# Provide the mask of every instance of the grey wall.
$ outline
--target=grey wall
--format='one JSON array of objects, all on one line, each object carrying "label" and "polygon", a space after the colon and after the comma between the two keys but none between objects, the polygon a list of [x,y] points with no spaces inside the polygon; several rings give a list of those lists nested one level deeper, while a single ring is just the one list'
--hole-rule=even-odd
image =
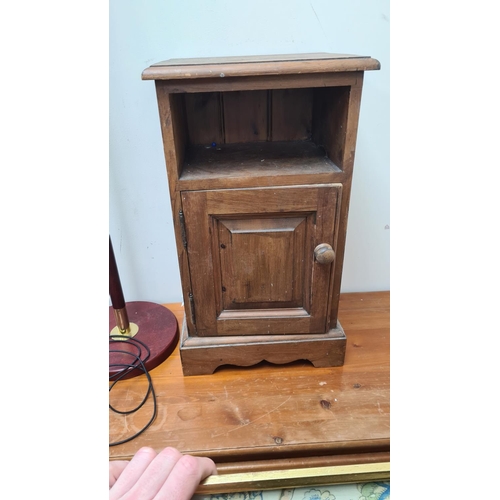
[{"label": "grey wall", "polygon": [[342,287],[343,292],[389,290],[389,1],[335,1],[330,0],[296,1],[182,1],[160,0],[150,1],[110,0],[109,78],[110,153],[109,170],[109,227],[126,301],[144,300],[161,303],[182,301],[181,291],[154,83],[141,80],[141,72],[152,63],[171,58],[314,52],[331,52],[369,55],[381,61],[382,70],[366,72],[361,109]]}]

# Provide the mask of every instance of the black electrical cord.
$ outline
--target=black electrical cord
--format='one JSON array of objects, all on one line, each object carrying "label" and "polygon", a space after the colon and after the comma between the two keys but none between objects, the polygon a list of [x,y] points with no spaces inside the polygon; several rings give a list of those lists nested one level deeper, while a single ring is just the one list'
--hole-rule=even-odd
[{"label": "black electrical cord", "polygon": [[137,411],[143,406],[151,394],[153,402],[153,412],[151,417],[147,424],[137,433],[129,437],[119,441],[110,443],[109,446],[114,446],[126,443],[134,439],[145,431],[153,422],[157,415],[157,406],[156,397],[151,377],[145,366],[145,362],[150,358],[150,351],[148,346],[139,340],[134,338],[121,335],[110,335],[110,344],[119,344],[124,345],[124,343],[135,348],[137,352],[136,354],[122,349],[115,349],[108,351],[111,353],[117,353],[127,355],[133,358],[130,363],[114,364],[110,364],[110,368],[122,368],[116,373],[109,376],[110,385],[109,390],[110,394],[118,381],[133,370],[140,370],[146,375],[148,382],[148,387],[145,396],[139,405],[130,410],[118,410],[109,403],[109,407],[113,412],[124,415],[128,415]]}]

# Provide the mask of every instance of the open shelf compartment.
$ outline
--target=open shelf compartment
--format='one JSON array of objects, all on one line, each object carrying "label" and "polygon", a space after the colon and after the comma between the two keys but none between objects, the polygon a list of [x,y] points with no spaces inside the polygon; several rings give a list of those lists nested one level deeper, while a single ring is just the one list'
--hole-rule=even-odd
[{"label": "open shelf compartment", "polygon": [[176,121],[183,129],[176,139],[177,150],[180,161],[178,176],[181,189],[216,188],[219,180],[235,180],[246,178],[271,178],[278,175],[299,180],[308,176],[323,175],[328,181],[332,174],[341,174],[345,146],[350,86],[335,87],[189,93],[172,95]]}]

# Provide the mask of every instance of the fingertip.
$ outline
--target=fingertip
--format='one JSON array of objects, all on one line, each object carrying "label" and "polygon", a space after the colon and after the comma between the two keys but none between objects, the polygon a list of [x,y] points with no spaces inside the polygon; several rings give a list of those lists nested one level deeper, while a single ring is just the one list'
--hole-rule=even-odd
[{"label": "fingertip", "polygon": [[175,448],[171,447],[166,447],[158,454],[173,459],[177,461],[183,456],[180,452],[180,451]]},{"label": "fingertip", "polygon": [[212,465],[212,469],[213,471],[211,475],[218,475],[217,465],[215,463],[212,459],[208,458],[208,461],[209,459]]},{"label": "fingertip", "polygon": [[147,447],[142,447],[136,452],[136,456],[138,454],[151,456],[156,456],[156,452],[150,447],[149,447],[145,446]]},{"label": "fingertip", "polygon": [[218,475],[218,471],[215,462],[211,459],[207,457],[204,457],[199,459],[203,465],[204,472],[203,477],[203,479],[211,475]]}]

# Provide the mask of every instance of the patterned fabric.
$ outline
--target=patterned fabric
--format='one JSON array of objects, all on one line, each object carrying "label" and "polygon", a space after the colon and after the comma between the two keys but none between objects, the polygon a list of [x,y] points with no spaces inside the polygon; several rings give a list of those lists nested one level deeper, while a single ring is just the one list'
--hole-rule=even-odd
[{"label": "patterned fabric", "polygon": [[192,500],[390,500],[390,482],[373,482],[369,483],[364,483],[313,487],[267,491],[258,491],[234,493],[229,493],[214,495],[195,495]]}]

